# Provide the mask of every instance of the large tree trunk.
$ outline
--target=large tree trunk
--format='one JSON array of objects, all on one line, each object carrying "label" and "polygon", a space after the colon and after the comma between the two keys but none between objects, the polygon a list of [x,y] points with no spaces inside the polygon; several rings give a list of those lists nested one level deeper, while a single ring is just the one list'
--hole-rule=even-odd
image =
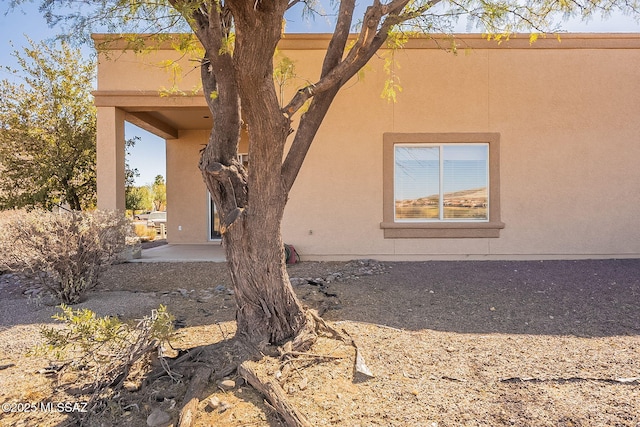
[{"label": "large tree trunk", "polygon": [[[201,68],[204,94],[212,114],[214,125],[208,144],[201,157],[200,169],[220,215],[222,235],[236,296],[238,333],[254,345],[279,344],[289,339],[303,337],[315,325],[297,299],[289,282],[284,261],[280,226],[289,192],[322,120],[339,89],[369,60],[386,39],[389,29],[400,20],[392,19],[381,24],[383,15],[400,13],[409,0],[394,0],[388,3],[377,2],[366,10],[363,29],[349,52],[345,53],[356,0],[343,0],[340,4],[338,23],[324,59],[320,80],[299,90],[288,105],[282,108],[277,97],[273,76],[273,57],[282,32],[282,19],[287,8],[296,3],[289,0],[227,0],[223,2],[211,2],[208,7],[186,8],[192,15],[191,26],[207,52]],[[301,116],[298,130],[284,161],[286,141],[291,132],[291,117],[312,97],[310,108]],[[245,126],[249,141],[249,167],[247,172],[237,159],[240,130]],[[178,0],[169,0],[178,7],[189,5]]]},{"label": "large tree trunk", "polygon": [[[306,325],[306,315],[290,284],[285,264],[281,234],[281,222],[286,202],[286,194],[280,182],[280,168],[270,170],[258,165],[254,168],[250,166],[248,175],[236,160],[225,166],[214,159],[207,161],[204,154],[201,166],[205,180],[220,213],[222,237],[237,304],[237,334],[253,345],[261,347],[267,344],[278,344],[295,337]],[[254,131],[252,138],[261,132]],[[270,146],[279,145],[275,143],[264,144]],[[257,155],[258,150],[250,152]]]},{"label": "large tree trunk", "polygon": [[[202,22],[198,35],[206,50],[206,57],[202,67],[203,89],[213,117],[214,125],[208,144],[202,154],[200,168],[220,215],[221,231],[237,305],[237,334],[246,341],[261,348],[268,344],[280,344],[299,335],[309,323],[304,310],[290,285],[284,260],[281,223],[289,191],[283,184],[281,173],[284,148],[290,127],[290,120],[281,114],[273,82],[272,57],[281,32],[281,17],[287,2],[282,0],[270,2],[228,2],[234,12],[236,37],[233,55],[228,54],[220,43],[220,37],[208,37],[229,28],[226,12],[212,8],[207,17],[196,15]],[[236,160],[241,126],[246,126],[249,142],[249,164],[248,171]],[[282,9],[273,13],[273,7]]]},{"label": "large tree trunk", "polygon": [[263,208],[269,204],[267,200],[251,200],[259,203],[264,207],[254,214],[247,215],[238,227],[227,232],[225,238],[226,253],[232,280],[234,284],[237,307],[236,315],[238,332],[245,340],[261,347],[267,344],[280,344],[296,336],[305,326],[306,319],[305,314],[290,284],[283,258],[282,241],[280,235],[280,222],[275,211],[281,210],[275,205],[275,209]]}]

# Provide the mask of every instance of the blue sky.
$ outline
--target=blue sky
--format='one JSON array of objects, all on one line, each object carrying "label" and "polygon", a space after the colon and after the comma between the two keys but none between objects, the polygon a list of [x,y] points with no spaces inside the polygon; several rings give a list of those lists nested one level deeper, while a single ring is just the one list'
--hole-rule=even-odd
[{"label": "blue sky", "polygon": [[[25,35],[37,42],[41,41],[54,36],[57,30],[48,28],[44,20],[37,10],[37,6],[31,3],[24,4],[7,15],[8,5],[4,0],[0,0],[0,65],[16,65],[11,54],[14,50],[21,50],[22,46],[28,45]],[[166,177],[165,168],[165,145],[163,140],[147,132],[132,125],[127,125],[125,131],[127,139],[138,135],[141,139],[130,152],[129,161],[131,167],[139,169],[140,175],[135,182],[138,186],[152,183],[156,175],[162,175]],[[616,16],[606,20],[596,18],[587,23],[576,21],[569,22],[564,26],[568,31],[577,32],[640,32],[640,24],[628,17],[622,16]],[[287,32],[328,32],[332,29],[328,18],[318,17],[312,20],[306,21],[300,18],[300,8],[294,8],[288,13],[286,28]],[[0,70],[0,79],[13,78],[10,74]],[[83,48],[89,55],[90,47]]]}]

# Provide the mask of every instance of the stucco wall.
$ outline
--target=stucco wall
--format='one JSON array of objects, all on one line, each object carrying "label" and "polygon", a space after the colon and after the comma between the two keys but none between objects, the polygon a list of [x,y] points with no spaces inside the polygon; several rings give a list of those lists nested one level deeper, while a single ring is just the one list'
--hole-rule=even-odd
[{"label": "stucco wall", "polygon": [[[455,259],[560,258],[640,256],[640,222],[636,208],[640,207],[640,167],[640,96],[640,49],[587,49],[584,44],[564,43],[570,47],[552,46],[530,46],[522,42],[514,48],[474,48],[454,55],[438,49],[406,49],[396,53],[396,72],[403,89],[394,105],[379,98],[383,77],[381,60],[373,60],[363,82],[348,88],[336,99],[294,187],[284,221],[284,239],[296,245],[303,257],[314,259],[344,259],[364,257],[383,259]],[[498,238],[464,239],[385,239],[379,225],[382,220],[382,138],[383,132],[500,132],[501,214],[505,227]]]},{"label": "stucco wall", "polygon": [[166,146],[167,197],[167,240],[171,243],[208,243],[208,193],[198,166],[199,156],[199,151],[208,140],[208,131],[185,130],[180,132],[179,138],[167,140]]},{"label": "stucco wall", "polygon": [[[640,119],[640,35],[565,35],[562,40],[542,39],[530,47],[526,37],[498,45],[474,36],[462,36],[457,56],[426,40],[413,41],[396,53],[394,70],[403,89],[395,104],[380,97],[386,75],[383,71],[384,51],[366,67],[363,78],[350,81],[337,97],[318,134],[291,193],[283,224],[283,240],[295,245],[304,259],[349,259],[366,257],[395,260],[436,259],[527,259],[640,256],[640,222],[637,211],[640,206]],[[383,219],[383,133],[500,132],[500,193],[501,219],[505,225],[498,238],[415,239],[411,238],[385,238],[380,225]],[[198,151],[207,140],[207,131],[180,130],[178,139],[167,140],[168,235],[171,243],[204,243],[208,241],[207,194],[197,167]],[[280,50],[295,61],[298,77],[285,88],[289,95],[306,81],[317,77],[326,36],[287,36]],[[163,71],[151,78],[148,59],[144,79],[119,81],[109,74],[123,74],[131,65],[100,63],[99,90],[157,90],[167,78]],[[198,83],[194,72],[180,84],[187,88]]]},{"label": "stucco wall", "polygon": [[202,88],[196,52],[188,53],[176,51],[169,42],[159,43],[156,49],[155,43],[150,42],[149,49],[143,52],[135,52],[127,49],[127,43],[121,40],[113,39],[106,35],[96,35],[94,39],[100,54],[98,58],[98,71],[97,82],[98,90],[107,91],[114,90],[126,92],[133,91],[138,92],[167,90],[173,88],[188,92]]}]

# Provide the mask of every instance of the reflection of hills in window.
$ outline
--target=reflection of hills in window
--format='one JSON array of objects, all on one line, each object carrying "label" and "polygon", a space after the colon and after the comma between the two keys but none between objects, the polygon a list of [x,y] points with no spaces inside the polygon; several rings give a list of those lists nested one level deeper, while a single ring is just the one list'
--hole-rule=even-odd
[{"label": "reflection of hills in window", "polygon": [[[487,209],[488,205],[488,200],[487,187],[478,188],[445,193],[444,192],[443,205],[444,210],[443,215],[443,219],[488,219]],[[396,216],[397,219],[435,219],[439,218],[439,194],[435,194],[424,197],[412,199],[395,200]]]}]

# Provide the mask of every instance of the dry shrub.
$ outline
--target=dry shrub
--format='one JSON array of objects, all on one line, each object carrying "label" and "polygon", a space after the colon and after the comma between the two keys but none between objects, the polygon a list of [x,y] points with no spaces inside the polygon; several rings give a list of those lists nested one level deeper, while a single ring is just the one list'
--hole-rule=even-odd
[{"label": "dry shrub", "polygon": [[157,232],[156,232],[155,228],[150,228],[145,224],[138,223],[134,223],[134,231],[137,236],[144,240],[155,240]]},{"label": "dry shrub", "polygon": [[174,333],[173,324],[175,319],[163,305],[151,311],[151,315],[132,322],[125,322],[116,317],[108,316],[100,317],[88,309],[74,310],[62,303],[61,312],[52,317],[64,324],[64,328],[42,326],[40,333],[45,342],[31,350],[30,355],[52,355],[62,363],[57,380],[67,373],[78,373],[74,383],[74,387],[91,396],[84,408],[86,414],[81,414],[80,425],[90,424],[89,418],[108,409],[109,403],[137,369],[144,371],[148,370],[152,354],[161,354],[161,347],[170,346],[169,342]]},{"label": "dry shrub", "polygon": [[71,304],[79,302],[87,290],[96,286],[103,268],[115,261],[134,237],[130,220],[120,213],[103,211],[54,213],[41,210],[24,211],[15,210],[0,212],[0,269],[6,269],[34,274],[42,283],[60,302]]}]

